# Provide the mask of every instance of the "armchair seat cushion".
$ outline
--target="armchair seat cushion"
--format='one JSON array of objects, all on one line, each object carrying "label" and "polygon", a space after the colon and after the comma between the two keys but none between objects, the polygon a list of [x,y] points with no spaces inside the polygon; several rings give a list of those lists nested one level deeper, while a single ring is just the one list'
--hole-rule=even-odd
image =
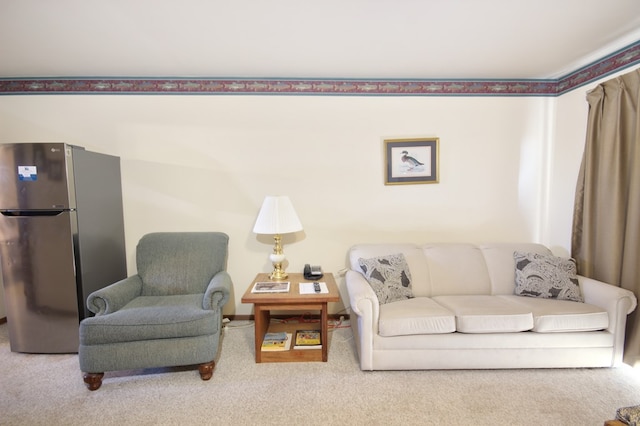
[{"label": "armchair seat cushion", "polygon": [[191,337],[214,334],[219,330],[217,311],[206,310],[202,308],[203,294],[188,294],[168,296],[139,296],[127,304],[120,310],[110,314],[87,318],[80,325],[80,339],[81,345],[92,345],[174,338]]}]

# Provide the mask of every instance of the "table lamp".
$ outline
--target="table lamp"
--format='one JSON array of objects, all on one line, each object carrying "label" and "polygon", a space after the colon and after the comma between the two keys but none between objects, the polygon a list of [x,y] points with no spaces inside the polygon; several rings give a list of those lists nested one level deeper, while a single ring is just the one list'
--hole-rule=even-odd
[{"label": "table lamp", "polygon": [[270,276],[271,280],[278,281],[286,279],[288,275],[283,268],[283,264],[285,257],[282,250],[281,239],[281,234],[297,232],[303,230],[302,226],[288,196],[266,196],[260,210],[253,229],[253,233],[260,234],[274,235],[275,245],[273,252],[270,256],[274,269]]}]

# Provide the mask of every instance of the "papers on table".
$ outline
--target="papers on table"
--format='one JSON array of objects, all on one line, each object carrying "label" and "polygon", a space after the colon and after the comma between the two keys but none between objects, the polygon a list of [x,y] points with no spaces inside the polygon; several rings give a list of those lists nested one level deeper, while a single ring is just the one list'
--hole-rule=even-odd
[{"label": "papers on table", "polygon": [[328,288],[325,282],[319,282],[321,290],[319,293],[314,292],[314,286],[313,282],[308,282],[310,283],[301,283],[299,284],[299,288],[300,294],[328,294],[329,293]]}]

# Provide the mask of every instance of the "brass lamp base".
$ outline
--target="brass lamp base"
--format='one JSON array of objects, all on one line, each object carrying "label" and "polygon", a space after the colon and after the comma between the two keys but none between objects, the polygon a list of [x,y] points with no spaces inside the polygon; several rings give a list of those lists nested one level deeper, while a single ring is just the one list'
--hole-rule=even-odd
[{"label": "brass lamp base", "polygon": [[288,278],[288,274],[284,271],[281,269],[280,265],[276,266],[274,263],[274,269],[269,278],[274,281],[280,281],[284,280]]},{"label": "brass lamp base", "polygon": [[283,268],[283,262],[285,261],[285,257],[282,250],[281,241],[281,237],[278,233],[274,237],[275,242],[274,251],[270,256],[274,269],[269,278],[274,281],[281,281],[287,279],[288,275]]}]

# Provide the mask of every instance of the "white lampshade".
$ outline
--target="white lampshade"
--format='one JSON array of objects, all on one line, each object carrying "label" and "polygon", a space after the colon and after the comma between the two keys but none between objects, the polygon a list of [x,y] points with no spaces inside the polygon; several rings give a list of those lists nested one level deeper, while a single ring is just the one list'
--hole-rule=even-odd
[{"label": "white lampshade", "polygon": [[253,232],[257,234],[283,234],[302,231],[303,228],[288,196],[266,196],[260,210],[253,229]]}]

